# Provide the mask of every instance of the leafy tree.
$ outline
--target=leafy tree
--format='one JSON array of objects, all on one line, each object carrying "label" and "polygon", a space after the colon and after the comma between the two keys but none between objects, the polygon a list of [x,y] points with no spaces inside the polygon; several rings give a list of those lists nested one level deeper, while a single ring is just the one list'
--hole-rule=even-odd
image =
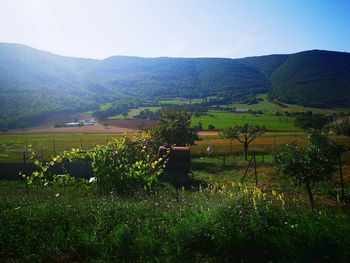
[{"label": "leafy tree", "polygon": [[310,130],[308,137],[308,148],[302,148],[295,144],[285,145],[280,153],[275,155],[275,161],[280,171],[284,174],[292,177],[294,181],[300,184],[304,184],[306,188],[312,209],[315,210],[315,204],[312,192],[312,183],[320,181],[328,180],[335,171],[338,157],[339,147],[329,139],[324,131],[318,130]]},{"label": "leafy tree", "polygon": [[21,122],[19,123],[18,123],[17,127],[20,129],[24,130],[26,128],[30,127],[30,124],[26,122]]},{"label": "leafy tree", "polygon": [[192,145],[199,139],[197,130],[195,128],[191,128],[191,113],[184,110],[178,111],[166,110],[161,112],[162,117],[158,125],[151,130],[151,136],[158,144],[163,145],[175,145],[179,146]]},{"label": "leafy tree", "polygon": [[248,152],[248,148],[249,144],[257,138],[257,137],[265,132],[265,126],[261,126],[248,124],[243,124],[245,125],[238,125],[231,127],[226,128],[223,132],[223,137],[232,140],[236,139],[237,140],[244,145],[244,156],[245,160],[247,160]]},{"label": "leafy tree", "polygon": [[342,120],[341,121],[334,124],[333,129],[334,130],[336,134],[340,135],[344,135],[350,137],[350,119],[348,118],[346,118]]},{"label": "leafy tree", "polygon": [[8,132],[8,129],[6,128],[0,128],[0,131],[4,134]]},{"label": "leafy tree", "polygon": [[211,124],[208,125],[208,130],[214,130],[215,128],[215,126]]},{"label": "leafy tree", "polygon": [[311,113],[309,114],[304,115],[300,116],[297,116],[294,123],[295,125],[296,126],[305,130],[312,128],[313,129],[321,129],[328,123],[328,119],[325,116],[321,115],[314,115]]}]

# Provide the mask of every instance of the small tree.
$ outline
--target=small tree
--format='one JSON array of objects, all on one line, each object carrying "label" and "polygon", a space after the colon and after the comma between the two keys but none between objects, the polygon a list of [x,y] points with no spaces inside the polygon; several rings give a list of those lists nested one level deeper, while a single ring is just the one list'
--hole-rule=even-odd
[{"label": "small tree", "polygon": [[160,145],[175,145],[179,146],[192,145],[199,139],[197,130],[195,128],[191,128],[191,113],[184,110],[178,111],[170,110],[166,110],[161,112],[161,119],[158,125],[151,130],[152,139],[156,141]]},{"label": "small tree", "polygon": [[215,126],[211,124],[208,125],[208,130],[214,130],[215,128]]},{"label": "small tree", "polygon": [[20,129],[24,130],[26,128],[30,127],[30,124],[26,122],[21,122],[17,124],[17,127]]},{"label": "small tree", "polygon": [[305,130],[312,129],[320,129],[324,128],[328,121],[327,117],[323,115],[316,115],[311,112],[308,112],[307,114],[299,116],[296,117],[294,123],[295,126],[301,128]]},{"label": "small tree", "polygon": [[8,129],[6,128],[1,128],[0,131],[4,134],[8,132]]},{"label": "small tree", "polygon": [[291,176],[294,182],[305,185],[312,209],[315,210],[315,204],[312,192],[312,183],[327,180],[331,177],[336,168],[339,147],[329,139],[324,131],[316,130],[310,130],[308,137],[308,148],[302,148],[295,144],[287,145],[284,146],[281,152],[275,155],[275,161],[279,169],[283,174]]},{"label": "small tree", "polygon": [[350,137],[350,122],[349,118],[346,118],[340,121],[335,123],[333,127],[334,132],[339,135],[344,135]]},{"label": "small tree", "polygon": [[226,128],[223,132],[223,137],[232,140],[236,139],[237,140],[241,143],[243,144],[244,150],[244,156],[245,160],[247,160],[249,144],[254,141],[257,137],[265,132],[265,126],[252,125],[248,124],[243,124],[245,125],[237,125],[232,127]]}]

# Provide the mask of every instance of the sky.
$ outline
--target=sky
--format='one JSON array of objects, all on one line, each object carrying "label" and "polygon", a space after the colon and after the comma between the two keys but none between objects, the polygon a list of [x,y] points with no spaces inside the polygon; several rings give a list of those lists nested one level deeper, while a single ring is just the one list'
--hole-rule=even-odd
[{"label": "sky", "polygon": [[350,52],[350,0],[124,0],[0,0],[0,42],[20,43],[61,55],[102,59],[114,55],[123,55],[153,57],[169,56],[174,57],[224,57],[235,58],[271,54],[292,53],[313,49],[320,49]]}]

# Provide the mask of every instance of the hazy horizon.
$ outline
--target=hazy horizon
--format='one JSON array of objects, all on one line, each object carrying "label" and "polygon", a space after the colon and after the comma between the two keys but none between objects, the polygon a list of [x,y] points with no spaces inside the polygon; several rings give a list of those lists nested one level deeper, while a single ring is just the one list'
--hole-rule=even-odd
[{"label": "hazy horizon", "polygon": [[157,0],[111,1],[78,0],[74,1],[42,0],[27,1],[23,0],[2,0],[0,12],[0,42],[23,44],[38,49],[64,56],[101,59],[113,56],[163,57],[215,57],[236,58],[275,54],[287,54],[314,49],[350,52],[350,35],[348,31],[350,20],[348,13],[350,9],[350,2],[344,0],[334,1],[306,1],[258,1],[254,0],[244,1],[201,1],[191,0],[161,1]]}]

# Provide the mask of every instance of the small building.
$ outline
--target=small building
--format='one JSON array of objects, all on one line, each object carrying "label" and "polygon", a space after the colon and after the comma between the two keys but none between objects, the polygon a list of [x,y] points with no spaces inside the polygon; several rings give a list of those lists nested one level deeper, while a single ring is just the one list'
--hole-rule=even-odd
[{"label": "small building", "polygon": [[66,127],[78,127],[79,126],[79,122],[68,122],[63,125]]},{"label": "small building", "polygon": [[83,122],[85,127],[86,126],[93,126],[97,124],[97,123],[95,119],[91,119],[89,120],[84,120]]},{"label": "small building", "polygon": [[250,110],[248,109],[235,109],[235,112],[238,113],[249,113]]}]

